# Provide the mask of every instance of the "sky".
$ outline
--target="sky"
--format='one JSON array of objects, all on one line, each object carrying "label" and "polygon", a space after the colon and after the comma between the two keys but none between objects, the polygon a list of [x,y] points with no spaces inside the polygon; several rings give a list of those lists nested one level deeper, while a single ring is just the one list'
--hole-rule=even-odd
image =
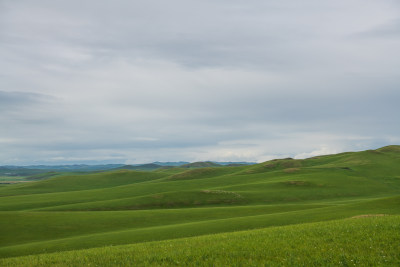
[{"label": "sky", "polygon": [[391,144],[400,144],[400,0],[341,0],[335,1],[299,0],[202,0],[139,1],[135,0],[68,0],[0,0],[0,165],[134,163],[161,161],[244,161],[259,162],[282,157],[304,158],[324,154],[372,149]]}]

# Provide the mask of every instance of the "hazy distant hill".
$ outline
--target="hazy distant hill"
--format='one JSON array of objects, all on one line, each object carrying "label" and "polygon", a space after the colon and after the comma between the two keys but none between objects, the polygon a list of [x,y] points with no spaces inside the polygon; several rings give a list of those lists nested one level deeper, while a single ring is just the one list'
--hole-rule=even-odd
[{"label": "hazy distant hill", "polygon": [[177,166],[175,167],[179,166],[190,163],[190,162],[183,161],[175,162],[161,162],[157,161],[152,163],[163,166]]},{"label": "hazy distant hill", "polygon": [[48,173],[61,172],[63,173],[68,172],[93,172],[123,169],[134,170],[145,170],[149,171],[161,168],[172,168],[176,167],[191,168],[218,167],[219,166],[237,166],[250,165],[255,163],[239,162],[197,162],[191,163],[183,161],[177,162],[156,162],[144,164],[131,164],[127,165],[121,164],[105,164],[93,165],[83,164],[61,165],[40,165],[18,166],[0,166],[0,176],[36,176],[32,179],[40,179],[37,177],[42,177],[42,179],[53,176],[51,175],[47,175]]},{"label": "hazy distant hill", "polygon": [[240,166],[249,165],[258,164],[255,162],[215,162],[215,163],[226,166]]},{"label": "hazy distant hill", "polygon": [[43,173],[48,171],[46,170],[41,170],[28,168],[24,167],[16,166],[0,166],[0,176],[28,176]]},{"label": "hazy distant hill", "polygon": [[119,169],[136,170],[154,170],[162,167],[164,166],[153,163],[147,163],[149,164],[135,165],[124,165],[114,169]]},{"label": "hazy distant hill", "polygon": [[36,165],[26,166],[26,168],[33,169],[44,170],[65,171],[89,171],[106,170],[113,169],[124,165],[122,164],[101,164],[97,165],[79,164],[74,164],[70,165]]},{"label": "hazy distant hill", "polygon": [[[58,172],[83,172],[104,171],[114,169],[118,167],[123,166],[123,164],[115,164],[95,165],[77,164],[72,165],[41,165],[19,166],[0,166],[0,176],[32,176],[49,173]],[[45,175],[43,177],[49,177],[51,176]],[[33,179],[38,179],[37,177]]]},{"label": "hazy distant hill", "polygon": [[255,163],[239,162],[216,162],[207,161],[203,162],[195,162],[191,163],[187,162],[155,162],[146,164],[134,165],[126,165],[120,166],[114,169],[140,170],[153,170],[161,168],[165,169],[169,168],[168,169],[177,167],[184,168],[205,168],[209,167],[236,166],[242,166],[251,165]]},{"label": "hazy distant hill", "polygon": [[179,167],[186,168],[196,168],[213,167],[222,167],[222,165],[213,162],[207,161],[205,162],[196,162],[182,165]]}]

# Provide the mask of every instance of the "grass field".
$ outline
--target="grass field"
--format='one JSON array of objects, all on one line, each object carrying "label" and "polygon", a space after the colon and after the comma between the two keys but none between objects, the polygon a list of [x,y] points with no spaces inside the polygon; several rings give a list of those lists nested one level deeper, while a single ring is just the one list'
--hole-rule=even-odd
[{"label": "grass field", "polygon": [[[51,264],[74,265],[93,263],[111,265],[137,264],[202,265],[256,265],[263,264],[312,266],[317,265],[389,265],[399,262],[399,235],[393,234],[399,231],[400,197],[400,146],[389,146],[381,149],[316,157],[303,160],[281,159],[248,166],[162,169],[151,171],[118,170],[109,172],[80,175],[72,174],[52,177],[34,182],[0,186],[0,258],[4,258],[0,265],[47,265]],[[350,218],[367,214],[384,214],[389,216]],[[365,250],[374,239],[379,240],[371,250]],[[376,239],[361,238],[363,231],[371,235]],[[310,246],[314,242],[319,245],[314,248]]]},{"label": "grass field", "polygon": [[26,181],[26,177],[22,176],[0,176],[0,183],[15,183],[23,181]]},{"label": "grass field", "polygon": [[0,260],[1,266],[48,266],[52,265],[63,266],[183,266],[327,266],[398,266],[400,262],[399,246],[400,242],[400,216],[374,216],[370,217],[362,217],[321,223],[301,224],[289,226],[273,227],[258,230],[254,230],[164,241],[141,243],[140,244],[80,250],[58,253],[53,253]]}]

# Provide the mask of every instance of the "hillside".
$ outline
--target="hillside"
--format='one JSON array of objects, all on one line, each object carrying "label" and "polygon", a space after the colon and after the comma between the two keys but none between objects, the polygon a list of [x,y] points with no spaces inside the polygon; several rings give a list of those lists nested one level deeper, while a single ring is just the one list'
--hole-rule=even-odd
[{"label": "hillside", "polygon": [[196,168],[213,167],[221,167],[222,165],[212,162],[206,161],[208,162],[197,162],[186,164],[179,166],[182,168]]},{"label": "hillside", "polygon": [[397,247],[391,244],[400,244],[400,216],[370,216],[329,222],[280,227],[274,227],[265,229],[181,239],[122,246],[89,249],[67,252],[46,254],[0,260],[1,266],[48,266],[52,265],[63,266],[174,266],[314,266],[349,266],[353,265],[370,266],[396,266],[400,264],[400,255]]},{"label": "hillside", "polygon": [[121,166],[114,169],[118,169],[135,170],[154,170],[162,167],[164,166],[153,163],[148,163],[150,164],[134,165],[127,165]]},{"label": "hillside", "polygon": [[[357,152],[349,152],[300,160],[290,158],[273,160],[258,164],[242,166],[222,166],[182,167],[162,168],[152,171],[118,170],[93,174],[55,176],[46,180],[0,187],[0,257],[4,258],[34,254],[128,244],[158,241],[263,228],[268,232],[271,227],[319,222],[323,226],[328,221],[368,214],[380,214],[393,215],[400,214],[400,146],[389,146],[380,149]],[[229,238],[241,240],[239,236],[233,235]]]}]

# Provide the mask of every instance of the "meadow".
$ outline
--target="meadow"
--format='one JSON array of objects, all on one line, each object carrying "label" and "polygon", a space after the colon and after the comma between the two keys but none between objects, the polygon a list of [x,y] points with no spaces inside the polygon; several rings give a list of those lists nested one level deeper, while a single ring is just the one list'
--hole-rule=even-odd
[{"label": "meadow", "polygon": [[202,167],[182,168],[161,168],[151,171],[120,170],[83,174],[65,174],[34,182],[4,185],[0,189],[0,266],[44,266],[48,265],[73,266],[93,264],[98,265],[187,265],[201,266],[218,265],[268,265],[300,266],[395,265],[400,263],[400,176],[400,146],[388,146],[381,149],[322,156],[302,160],[280,159],[247,166]]},{"label": "meadow", "polygon": [[78,250],[21,257],[0,260],[1,266],[49,266],[53,265],[62,266],[398,266],[400,262],[399,246],[400,240],[400,216],[374,216],[372,217],[363,217],[320,223],[313,223],[274,227],[223,234],[219,234],[154,242],[149,242],[130,245],[116,246]]}]

